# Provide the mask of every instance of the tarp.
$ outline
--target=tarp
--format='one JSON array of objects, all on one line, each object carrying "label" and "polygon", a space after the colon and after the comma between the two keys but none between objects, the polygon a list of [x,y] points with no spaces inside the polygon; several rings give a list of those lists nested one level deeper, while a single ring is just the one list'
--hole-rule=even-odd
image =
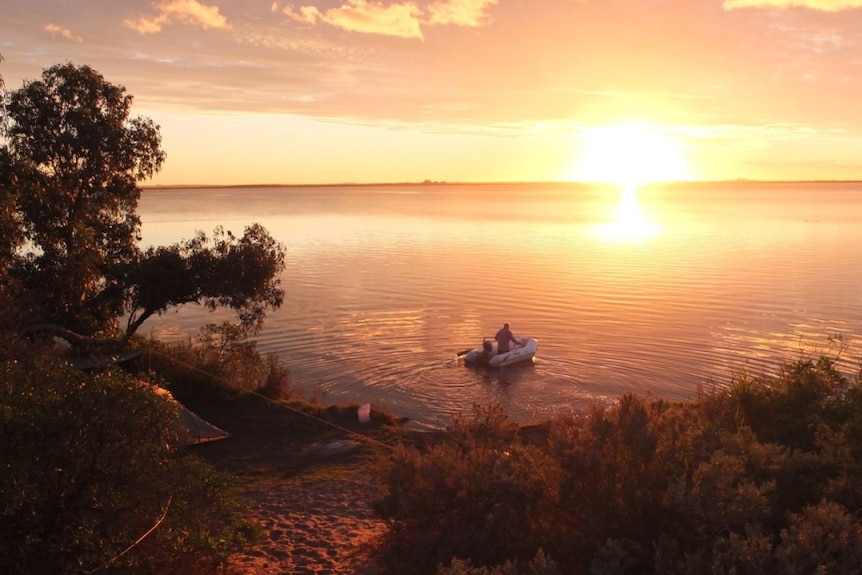
[{"label": "tarp", "polygon": [[[208,422],[188,409],[175,399],[169,390],[141,379],[142,384],[147,386],[159,395],[168,399],[176,405],[177,413],[183,429],[183,435],[180,439],[180,446],[187,446],[215,441],[231,437],[229,433]],[[140,352],[131,350],[112,355],[74,358],[72,362],[75,368],[83,370],[100,369],[112,365],[116,365],[139,356]]]},{"label": "tarp", "polygon": [[153,388],[156,393],[170,400],[176,405],[179,419],[183,427],[183,437],[180,438],[180,446],[186,446],[210,442],[232,437],[229,433],[208,422],[178,402],[172,395],[169,390],[153,385]]},{"label": "tarp", "polygon": [[84,356],[74,357],[70,360],[72,364],[76,369],[83,370],[103,369],[114,365],[118,365],[135,358],[140,355],[139,351],[131,350],[109,355],[89,356]]}]

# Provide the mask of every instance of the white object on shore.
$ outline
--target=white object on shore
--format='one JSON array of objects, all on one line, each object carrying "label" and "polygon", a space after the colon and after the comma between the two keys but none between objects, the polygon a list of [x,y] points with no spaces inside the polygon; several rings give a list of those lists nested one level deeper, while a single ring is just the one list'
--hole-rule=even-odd
[{"label": "white object on shore", "polygon": [[358,409],[358,419],[360,423],[366,423],[370,422],[371,407],[369,403],[363,403]]}]

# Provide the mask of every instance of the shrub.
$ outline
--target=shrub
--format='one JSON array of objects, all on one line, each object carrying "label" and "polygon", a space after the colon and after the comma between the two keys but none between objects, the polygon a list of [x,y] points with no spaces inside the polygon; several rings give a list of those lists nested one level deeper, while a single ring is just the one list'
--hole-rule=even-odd
[{"label": "shrub", "polygon": [[810,450],[815,447],[818,422],[833,422],[841,417],[841,407],[852,386],[850,381],[838,372],[833,359],[824,356],[815,361],[807,358],[783,363],[776,374],[755,377],[745,372],[736,376],[727,392],[711,399],[712,404],[724,404],[723,423],[722,427],[727,428],[733,419],[740,425],[746,425],[752,428],[760,440],[789,446],[795,448]]},{"label": "shrub", "polygon": [[218,334],[221,330],[231,328],[230,323],[223,326],[207,326],[196,341],[178,342],[168,344],[150,340],[136,342],[146,356],[145,369],[172,383],[184,383],[187,387],[209,389],[213,386],[226,390],[258,392],[272,399],[290,399],[291,372],[274,353],[263,357],[253,341],[233,341],[228,343]]},{"label": "shrub", "polygon": [[[558,539],[569,542],[561,549],[545,547],[563,565],[578,565],[581,570],[590,564],[592,556],[609,541],[625,542],[626,561],[651,563],[648,552],[655,537],[677,521],[676,510],[667,508],[666,499],[669,488],[681,477],[688,477],[717,442],[698,422],[698,412],[681,404],[671,404],[661,401],[650,401],[628,394],[613,407],[595,405],[585,417],[556,420],[550,439],[550,454],[562,470],[561,505],[555,522],[564,528]],[[609,556],[622,557],[615,549],[608,549]]]},{"label": "shrub", "polygon": [[[226,478],[187,454],[174,451],[180,430],[175,406],[129,375],[117,371],[88,375],[41,358],[0,362],[0,535],[0,573],[81,573],[104,567],[103,572],[141,572],[180,573],[211,572],[227,553],[254,535],[254,529],[238,517],[240,509]],[[154,530],[138,544],[132,544],[155,526]]]},{"label": "shrub", "polygon": [[862,564],[862,525],[841,506],[833,502],[823,501],[818,504],[806,507],[801,514],[792,514],[788,527],[781,532],[781,541],[776,550],[779,571],[787,575],[805,575],[813,573],[828,575],[849,575],[858,573]]},{"label": "shrub", "polygon": [[457,419],[448,432],[425,448],[403,447],[381,465],[383,492],[376,505],[393,526],[386,564],[392,572],[432,573],[434,564],[443,575],[514,575],[524,571],[537,549],[543,549],[561,572],[576,574],[644,574],[693,575],[703,573],[856,573],[862,562],[862,528],[857,517],[862,504],[862,386],[839,374],[832,359],[789,361],[773,376],[739,374],[728,387],[715,387],[697,402],[673,403],[626,394],[613,406],[596,405],[585,415],[555,418],[549,425],[531,426],[529,433],[507,421],[500,408],[475,408],[472,419]]},{"label": "shrub", "polygon": [[259,389],[259,392],[270,399],[279,400],[286,400],[290,398],[291,386],[291,375],[289,367],[282,363],[277,355],[270,353],[267,357],[268,367],[263,384]]},{"label": "shrub", "polygon": [[436,575],[557,575],[561,573],[554,562],[545,556],[544,552],[540,549],[534,558],[523,568],[519,568],[517,563],[508,562],[492,567],[484,566],[474,567],[471,560],[453,559],[449,565],[445,567],[441,565],[437,567]]},{"label": "shrub", "polygon": [[483,408],[475,407],[472,419],[457,418],[444,439],[423,452],[416,448],[402,446],[391,456],[380,461],[383,490],[374,507],[391,522],[393,530],[388,557],[395,571],[408,568],[413,572],[431,572],[434,565],[459,557],[469,557],[483,565],[501,564],[507,560],[530,560],[541,546],[542,538],[552,531],[553,506],[557,500],[555,466],[539,449],[522,443],[518,438],[517,426],[508,422],[500,407]]}]

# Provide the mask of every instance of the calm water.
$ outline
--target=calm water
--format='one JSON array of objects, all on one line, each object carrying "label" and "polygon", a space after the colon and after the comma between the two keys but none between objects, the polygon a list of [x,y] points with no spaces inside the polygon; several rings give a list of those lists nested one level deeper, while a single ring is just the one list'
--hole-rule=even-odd
[{"label": "calm water", "polygon": [[[237,233],[250,222],[260,222],[287,247],[286,303],[270,316],[258,339],[261,350],[278,353],[292,369],[294,393],[323,402],[367,402],[411,419],[416,429],[448,425],[453,413],[467,413],[473,404],[499,403],[517,421],[540,419],[634,392],[674,399],[692,398],[703,383],[726,384],[741,368],[756,373],[774,368],[777,361],[826,350],[830,334],[841,334],[849,344],[842,367],[851,372],[857,367],[862,329],[862,184],[704,184],[629,191],[572,185],[458,185],[256,188],[145,191],[140,205],[144,245],[171,243],[221,224]],[[454,356],[491,335],[507,320],[516,334],[539,338],[539,352],[533,364],[492,372],[465,367]],[[146,323],[142,330],[165,339],[191,334],[212,317],[193,307]]]}]

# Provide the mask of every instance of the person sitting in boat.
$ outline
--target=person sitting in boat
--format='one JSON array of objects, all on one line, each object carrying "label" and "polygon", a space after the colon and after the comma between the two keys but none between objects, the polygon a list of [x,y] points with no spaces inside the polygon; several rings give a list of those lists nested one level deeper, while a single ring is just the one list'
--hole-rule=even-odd
[{"label": "person sitting in boat", "polygon": [[495,339],[498,345],[497,350],[498,354],[506,353],[510,351],[510,347],[509,346],[510,342],[515,344],[515,347],[518,347],[519,343],[510,329],[509,323],[504,323],[503,327],[495,333]]},{"label": "person sitting in boat", "polygon": [[481,353],[477,359],[478,363],[482,365],[488,365],[491,358],[494,355],[492,342],[485,340],[483,343],[483,349]]}]

